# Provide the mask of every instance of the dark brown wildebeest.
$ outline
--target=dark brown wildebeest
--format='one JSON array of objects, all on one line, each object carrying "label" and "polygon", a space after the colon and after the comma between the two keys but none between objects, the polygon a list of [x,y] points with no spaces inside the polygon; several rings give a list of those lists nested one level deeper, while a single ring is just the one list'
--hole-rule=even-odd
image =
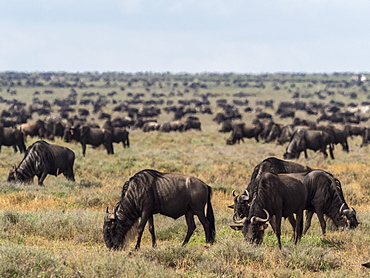
[{"label": "dark brown wildebeest", "polygon": [[86,145],[88,144],[97,147],[103,144],[107,151],[107,154],[114,154],[112,139],[112,133],[108,130],[97,128],[90,127],[85,125],[80,127],[72,127],[67,125],[65,129],[63,138],[65,142],[70,142],[74,139],[82,145],[82,153],[84,157],[86,153]]},{"label": "dark brown wildebeest", "polygon": [[270,172],[264,172],[258,182],[257,188],[250,206],[248,217],[246,217],[244,221],[243,233],[246,240],[252,243],[261,244],[263,240],[264,231],[267,227],[266,221],[269,221],[274,231],[278,241],[278,245],[281,250],[281,223],[282,217],[286,218],[296,214],[296,218],[293,224],[294,228],[294,243],[297,244],[302,235],[303,225],[303,212],[306,204],[307,196],[307,189],[299,180],[289,176],[278,175]]},{"label": "dark brown wildebeest", "polygon": [[244,123],[234,126],[233,130],[230,136],[226,141],[227,146],[228,145],[233,145],[236,143],[240,143],[240,141],[244,141],[243,137],[244,138],[255,138],[256,141],[259,142],[259,136],[260,134],[263,130],[263,124],[259,121],[258,120],[255,124],[249,125],[244,124]]},{"label": "dark brown wildebeest", "polygon": [[[124,184],[120,200],[114,209],[113,213],[109,213],[107,207],[107,212],[104,218],[104,224],[103,228],[105,244],[109,249],[118,250],[124,248],[128,232],[140,218],[140,222],[137,229],[138,236],[135,249],[140,248],[140,244],[145,225],[149,220],[149,229],[152,239],[152,246],[156,247],[156,242],[153,219],[153,215],[158,213],[176,219],[184,215],[188,226],[188,230],[183,245],[187,244],[196,227],[194,220],[194,215],[197,215],[204,229],[207,243],[213,243],[215,238],[215,225],[214,215],[211,203],[212,188],[197,178],[179,174],[165,173],[161,173],[154,170],[145,169],[137,173]],[[205,208],[207,205],[207,212],[205,215]]]},{"label": "dark brown wildebeest", "polygon": [[316,130],[320,130],[324,131],[329,134],[329,135],[331,139],[331,143],[334,145],[341,144],[343,151],[348,152],[349,152],[348,139],[347,141],[348,134],[347,136],[347,131],[338,129],[331,125],[325,126],[318,125],[315,129]]},{"label": "dark brown wildebeest", "polygon": [[286,151],[283,155],[284,159],[298,159],[302,151],[304,152],[306,160],[308,158],[307,153],[307,149],[310,149],[314,151],[320,150],[323,154],[325,159],[328,155],[326,150],[328,145],[331,158],[334,159],[333,151],[332,140],[330,135],[324,131],[314,130],[298,129],[292,136],[288,146],[287,145]]},{"label": "dark brown wildebeest", "polygon": [[[233,219],[235,223],[239,223],[245,216],[248,216],[250,203],[257,190],[257,187],[259,180],[264,172],[269,172],[277,174],[284,173],[297,173],[306,172],[312,170],[310,167],[294,162],[289,161],[285,161],[274,157],[268,157],[258,164],[254,169],[249,183],[244,193],[240,195],[235,195],[235,190],[233,193],[234,204],[229,207],[234,209]],[[293,224],[294,219],[289,217],[289,221]]]},{"label": "dark brown wildebeest", "polygon": [[103,129],[109,130],[111,132],[112,136],[112,142],[114,143],[118,143],[122,142],[123,148],[130,147],[129,135],[129,131],[124,127],[114,127],[112,122],[109,120],[107,120],[103,126]]},{"label": "dark brown wildebeest", "polygon": [[333,222],[337,228],[340,227],[356,228],[358,224],[355,210],[350,210],[344,198],[344,197],[340,181],[332,176],[334,175],[322,170],[313,170],[306,173],[298,173],[280,174],[290,176],[300,180],[305,186],[308,192],[308,197],[305,208],[307,210],[306,217],[306,221],[303,233],[306,233],[310,226],[313,214],[316,213],[320,223],[323,236],[326,232],[326,222],[324,218],[324,215],[328,216]]},{"label": "dark brown wildebeest", "polygon": [[15,165],[10,171],[7,181],[10,182],[23,182],[25,183],[32,182],[34,176],[38,176],[38,185],[42,186],[44,180],[48,174],[57,176],[62,173],[68,180],[75,181],[73,169],[75,155],[73,151],[65,147],[57,145],[53,145],[43,141],[37,141],[28,148],[23,159],[16,168]]},{"label": "dark brown wildebeest", "polygon": [[26,147],[24,141],[24,137],[23,133],[19,130],[14,128],[8,127],[4,127],[0,126],[0,152],[1,150],[1,146],[13,146],[14,152],[16,153],[19,148],[20,153],[24,153],[26,151]]}]

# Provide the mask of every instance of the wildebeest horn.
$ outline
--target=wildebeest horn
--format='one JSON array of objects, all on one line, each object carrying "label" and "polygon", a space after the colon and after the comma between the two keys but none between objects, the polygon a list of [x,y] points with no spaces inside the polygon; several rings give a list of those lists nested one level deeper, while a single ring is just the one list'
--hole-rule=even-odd
[{"label": "wildebeest horn", "polygon": [[244,224],[246,222],[247,218],[248,217],[243,217],[243,218],[239,220],[235,220],[233,216],[233,220],[235,224]]},{"label": "wildebeest horn", "polygon": [[246,188],[245,193],[246,197],[247,195],[247,199],[248,201],[250,197],[249,194],[248,190]]},{"label": "wildebeest horn", "polygon": [[235,188],[232,192],[232,196],[234,197],[238,195],[235,194],[236,189],[235,191]]},{"label": "wildebeest horn", "polygon": [[345,204],[344,202],[341,206],[339,211],[340,213],[346,215],[344,216],[352,217],[354,215],[354,211],[353,211],[349,209],[344,209]]},{"label": "wildebeest horn", "polygon": [[109,208],[107,206],[106,211],[106,213],[109,213]]},{"label": "wildebeest horn", "polygon": [[266,219],[263,219],[259,217],[255,216],[254,215],[251,219],[251,222],[252,224],[256,222],[260,222],[265,223],[269,220],[270,216],[267,210],[263,209],[267,216]]}]

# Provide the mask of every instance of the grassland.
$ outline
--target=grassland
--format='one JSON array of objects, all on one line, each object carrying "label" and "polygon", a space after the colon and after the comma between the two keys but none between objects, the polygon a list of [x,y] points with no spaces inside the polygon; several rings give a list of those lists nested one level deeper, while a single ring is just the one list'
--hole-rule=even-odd
[{"label": "grassland", "polygon": [[[270,227],[261,246],[256,247],[245,242],[241,233],[230,229],[232,211],[226,206],[232,204],[231,191],[235,188],[241,192],[246,186],[255,165],[271,155],[281,158],[286,146],[281,146],[248,140],[238,145],[226,146],[225,139],[230,135],[218,133],[219,127],[212,119],[215,115],[199,115],[203,131],[190,131],[182,133],[164,133],[156,132],[144,133],[140,130],[130,130],[131,148],[125,149],[116,143],[114,155],[108,156],[104,150],[88,147],[86,157],[82,157],[80,145],[56,139],[54,143],[71,148],[76,154],[75,174],[77,183],[67,182],[63,177],[47,176],[44,186],[16,184],[8,184],[6,180],[10,167],[23,159],[21,154],[14,154],[11,148],[3,147],[0,156],[0,277],[365,277],[370,272],[360,265],[370,260],[370,238],[368,233],[370,224],[370,192],[369,147],[360,148],[361,138],[349,139],[350,153],[344,153],[338,145],[335,150],[336,160],[324,160],[321,154],[309,151],[309,159],[300,158],[298,162],[333,173],[341,181],[347,202],[356,209],[361,225],[355,230],[329,231],[325,237],[321,237],[317,217],[313,221],[313,225],[297,246],[292,243],[289,223],[283,222],[283,248],[279,251],[276,239]],[[155,215],[155,222],[158,248],[151,248],[149,232],[145,231],[140,251],[132,252],[133,243],[123,251],[115,252],[106,249],[102,235],[103,219],[106,207],[112,208],[119,198],[123,183],[135,173],[146,168],[197,176],[213,188],[213,204],[215,212],[217,235],[215,244],[207,247],[199,221],[195,233],[186,247],[180,247],[187,231],[184,217],[177,220]],[[226,81],[222,81],[220,86],[210,84],[208,88],[187,93],[184,97],[196,97],[200,94],[210,92],[230,100],[233,94],[242,90],[258,96],[248,99],[255,109],[255,101],[273,98],[276,102],[291,99],[288,90],[293,87],[289,83],[279,84],[281,89],[276,91],[276,81],[264,80],[266,88],[252,88],[242,89],[225,85]],[[111,81],[109,87],[99,79],[91,88],[75,89],[79,92],[94,91],[103,94],[115,90],[119,93],[115,99],[126,99],[129,92],[146,92],[141,84],[137,83],[123,91],[118,88],[127,87],[127,81]],[[44,91],[47,87],[12,86],[17,92],[16,97],[31,102],[34,90]],[[319,82],[312,87],[301,81],[293,89],[308,93],[326,88]],[[162,87],[156,85],[149,90],[168,94],[175,80],[168,80]],[[59,98],[68,95],[69,88],[52,88]],[[352,87],[348,90],[359,90],[357,102],[367,100],[367,95],[357,87]],[[339,93],[323,101],[328,102],[332,99],[352,102]],[[320,76],[313,76],[320,80],[345,78],[342,76]],[[243,114],[243,121],[250,123],[255,114]],[[163,113],[157,121],[164,122],[173,116]],[[202,81],[203,76],[181,76],[182,80],[189,77]],[[12,99],[3,86],[2,97]],[[214,113],[220,111],[211,98]],[[34,142],[37,138],[27,138],[27,146]],[[52,97],[41,93],[39,99]],[[184,87],[180,86],[175,90],[184,91]],[[110,112],[111,106],[106,106],[105,111]],[[175,94],[174,101],[182,97]]]}]

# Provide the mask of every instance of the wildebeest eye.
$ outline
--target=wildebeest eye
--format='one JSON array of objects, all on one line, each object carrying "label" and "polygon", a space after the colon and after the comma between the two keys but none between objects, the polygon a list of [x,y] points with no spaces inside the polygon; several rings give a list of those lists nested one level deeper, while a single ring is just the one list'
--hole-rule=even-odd
[{"label": "wildebeest eye", "polygon": [[345,219],[345,217],[343,216],[341,216],[336,219],[339,223],[339,221],[344,221]]}]

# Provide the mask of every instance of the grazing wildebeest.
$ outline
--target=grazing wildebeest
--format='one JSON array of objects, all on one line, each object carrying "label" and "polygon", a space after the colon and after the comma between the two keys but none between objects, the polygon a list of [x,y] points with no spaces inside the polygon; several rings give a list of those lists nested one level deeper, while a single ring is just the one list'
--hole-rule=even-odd
[{"label": "grazing wildebeest", "polygon": [[307,153],[307,149],[310,149],[314,151],[320,150],[323,154],[325,159],[328,155],[326,149],[328,145],[331,158],[334,159],[333,151],[332,140],[329,134],[323,131],[315,130],[298,129],[293,134],[288,146],[287,145],[286,151],[283,155],[284,159],[298,159],[302,151],[304,152],[306,160],[308,158]]},{"label": "grazing wildebeest", "polygon": [[10,170],[7,182],[32,182],[34,176],[38,176],[38,185],[42,185],[45,178],[49,174],[57,176],[62,173],[68,180],[75,181],[73,169],[75,155],[73,151],[65,147],[57,145],[53,145],[43,141],[37,141],[28,148],[23,159],[16,168],[15,166]]},{"label": "grazing wildebeest", "polygon": [[84,157],[86,153],[86,145],[88,144],[97,147],[102,144],[106,149],[108,154],[114,154],[114,151],[112,141],[112,133],[108,130],[103,129],[99,128],[95,128],[85,125],[80,127],[76,127],[66,126],[63,138],[65,142],[70,142],[75,139],[78,143],[79,141],[82,146],[82,153]]},{"label": "grazing wildebeest", "polygon": [[332,220],[336,227],[341,227],[356,228],[358,224],[355,210],[350,210],[344,198],[344,197],[340,181],[332,176],[334,175],[322,170],[313,170],[306,173],[298,173],[280,174],[296,178],[302,182],[307,189],[308,197],[305,208],[306,212],[306,220],[303,232],[305,234],[310,226],[313,214],[316,213],[320,223],[323,236],[326,232],[326,222],[324,218],[324,214]]},{"label": "grazing wildebeest", "polygon": [[269,221],[274,231],[278,241],[279,248],[281,248],[281,223],[282,217],[286,218],[296,214],[296,218],[294,223],[292,223],[294,227],[294,243],[297,244],[302,235],[303,225],[303,213],[307,198],[307,189],[299,180],[289,176],[278,175],[270,172],[264,172],[258,182],[257,189],[250,205],[249,213],[243,222],[244,222],[243,233],[246,240],[252,243],[262,244],[264,231],[267,227],[266,221]]},{"label": "grazing wildebeest", "polygon": [[[337,228],[342,228],[347,227],[351,229],[358,227],[358,223],[355,210],[350,210],[345,200],[340,181],[331,174],[322,170],[312,170],[308,172],[280,174],[279,176],[285,175],[293,177],[301,181],[307,189],[308,193],[308,198],[305,206],[306,214],[306,220],[303,234],[305,234],[309,228],[311,223],[312,217],[315,212],[318,216],[323,235],[326,231],[326,223],[324,218],[324,214],[329,217]],[[251,199],[247,190],[243,195],[235,195],[233,190],[234,204],[234,214],[233,219],[235,223],[243,223],[246,216],[248,215]],[[293,227],[294,219],[289,219]],[[255,186],[254,190],[256,190],[256,183]]]},{"label": "grazing wildebeest", "polygon": [[[152,246],[155,247],[156,243],[153,220],[153,215],[158,213],[176,219],[185,215],[188,230],[183,245],[187,244],[196,227],[194,220],[196,214],[204,228],[207,243],[213,243],[215,238],[215,226],[213,209],[211,203],[212,188],[197,178],[185,175],[169,173],[163,173],[148,169],[146,169],[137,173],[126,182],[123,187],[121,198],[114,209],[113,213],[109,213],[107,209],[103,227],[105,244],[110,249],[118,250],[123,248],[127,239],[127,233],[141,217],[138,227],[138,236],[135,249],[140,248],[140,244],[145,225],[149,220],[149,229],[152,239]],[[207,213],[204,211],[207,204]]]},{"label": "grazing wildebeest", "polygon": [[1,150],[1,146],[13,146],[14,152],[17,152],[19,148],[20,153],[24,153],[26,150],[26,146],[24,142],[24,137],[23,133],[19,130],[11,127],[4,127],[0,126],[0,152]]},{"label": "grazing wildebeest", "polygon": [[254,169],[249,183],[244,193],[240,195],[235,195],[235,191],[233,191],[234,205],[231,207],[234,208],[234,212],[233,221],[240,221],[243,217],[248,215],[249,211],[249,205],[252,200],[257,188],[258,181],[264,172],[269,172],[277,174],[284,173],[297,173],[306,172],[312,170],[310,167],[294,162],[289,161],[285,161],[274,157],[268,157],[258,164]]}]

